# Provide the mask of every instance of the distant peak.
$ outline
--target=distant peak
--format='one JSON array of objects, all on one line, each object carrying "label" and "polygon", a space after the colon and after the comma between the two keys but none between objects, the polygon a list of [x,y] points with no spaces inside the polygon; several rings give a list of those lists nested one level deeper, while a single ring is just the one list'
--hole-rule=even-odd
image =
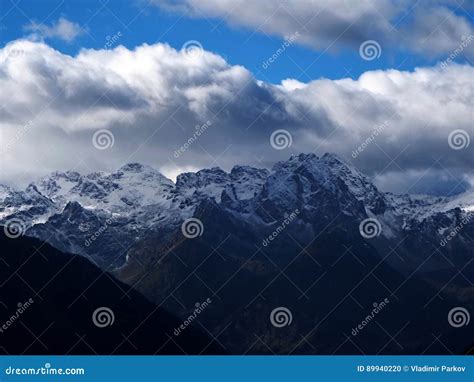
[{"label": "distant peak", "polygon": [[5,186],[7,185],[0,184],[0,191],[5,192],[9,192],[13,189],[9,186]]},{"label": "distant peak", "polygon": [[143,164],[135,162],[125,164],[116,171],[110,174],[110,177],[115,180],[122,179],[122,178],[129,179],[135,179],[135,181],[151,181],[158,180],[162,184],[166,184],[170,185],[174,183],[173,182],[156,169],[148,165]]},{"label": "distant peak", "polygon": [[336,154],[332,153],[326,153],[320,158],[323,159],[335,161],[339,161],[338,162],[344,163],[344,160]]},{"label": "distant peak", "polygon": [[208,173],[219,174],[226,175],[227,173],[219,167],[211,167],[213,168],[199,170],[197,173],[201,173],[205,174]]},{"label": "distant peak", "polygon": [[341,170],[343,169],[347,172],[348,171],[363,178],[367,177],[362,173],[355,167],[344,159],[337,155],[332,153],[326,153],[321,157],[321,161],[335,169],[337,168]]},{"label": "distant peak", "polygon": [[298,168],[302,166],[306,166],[307,164],[311,164],[315,162],[319,159],[317,155],[313,153],[304,154],[306,153],[301,153],[299,154],[291,155],[289,159],[285,161],[278,162],[273,166],[272,171],[278,171],[281,169],[289,169]]},{"label": "distant peak", "polygon": [[307,153],[309,154],[303,153],[299,153],[301,154],[292,155],[290,156],[289,161],[293,162],[296,161],[317,160],[318,159],[319,159],[317,155],[313,153]]},{"label": "distant peak", "polygon": [[232,168],[231,173],[230,173],[232,177],[238,177],[242,175],[247,174],[255,176],[265,177],[268,176],[269,172],[267,169],[255,168],[256,167],[246,166],[237,165]]},{"label": "distant peak", "polygon": [[68,201],[64,207],[63,212],[69,211],[71,212],[78,211],[82,211],[83,209],[83,208],[79,202],[75,201]]},{"label": "distant peak", "polygon": [[129,172],[140,172],[144,171],[147,166],[137,162],[131,162],[133,163],[128,163],[119,168],[120,171]]},{"label": "distant peak", "polygon": [[30,183],[25,190],[25,192],[29,193],[33,192],[38,193],[40,193],[38,189],[36,184],[32,183]]},{"label": "distant peak", "polygon": [[55,171],[53,172],[48,176],[46,178],[56,179],[61,178],[73,181],[77,181],[81,176],[78,172],[69,170],[65,171]]}]

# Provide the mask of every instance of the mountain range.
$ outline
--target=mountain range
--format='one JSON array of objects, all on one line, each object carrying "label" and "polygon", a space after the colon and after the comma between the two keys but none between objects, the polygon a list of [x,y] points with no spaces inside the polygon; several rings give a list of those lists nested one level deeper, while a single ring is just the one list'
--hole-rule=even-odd
[{"label": "mountain range", "polygon": [[[193,324],[213,338],[225,352],[239,354],[351,354],[356,353],[377,354],[463,353],[473,341],[467,327],[453,327],[447,318],[453,308],[462,307],[468,311],[474,311],[473,285],[474,191],[450,197],[398,195],[378,190],[368,177],[333,154],[299,154],[276,164],[269,170],[237,165],[229,172],[214,168],[179,175],[175,183],[147,165],[129,163],[112,173],[97,172],[85,175],[73,171],[55,172],[31,184],[23,191],[0,186],[0,224],[5,224],[7,237],[9,228],[38,239],[65,253],[80,255],[135,292],[141,293],[151,302],[184,319],[195,311],[196,304],[210,298],[212,302]],[[381,301],[388,301],[369,325],[355,335],[351,334]],[[285,312],[290,324],[282,328],[271,315],[278,309]]]}]

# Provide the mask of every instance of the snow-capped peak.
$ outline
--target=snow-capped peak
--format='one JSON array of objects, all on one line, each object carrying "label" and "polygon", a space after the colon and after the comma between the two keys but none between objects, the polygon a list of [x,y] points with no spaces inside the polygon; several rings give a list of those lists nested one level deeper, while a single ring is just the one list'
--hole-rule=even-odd
[{"label": "snow-capped peak", "polygon": [[169,193],[174,186],[173,182],[151,167],[137,163],[130,163],[123,166],[113,173],[98,172],[82,175],[76,172],[55,172],[41,179],[36,183],[31,183],[44,195],[50,198],[61,206],[70,201],[75,201],[87,208],[98,208],[116,212],[140,206],[164,203],[163,199],[169,198]]},{"label": "snow-capped peak", "polygon": [[[211,204],[250,224],[272,224],[286,214],[296,210],[300,211],[299,216],[306,226],[316,230],[319,223],[341,219],[359,224],[362,219],[369,217],[378,219],[384,228],[382,235],[388,239],[395,237],[402,231],[419,228],[427,221],[431,221],[429,235],[436,235],[456,223],[455,216],[460,213],[467,214],[474,212],[474,195],[473,191],[453,197],[427,197],[389,194],[379,191],[367,177],[335,155],[326,154],[321,157],[311,153],[291,156],[288,160],[277,163],[270,171],[246,166],[235,166],[229,173],[217,167],[179,175],[175,184],[152,167],[138,163],[128,163],[111,173],[97,172],[84,175],[71,171],[61,172],[57,171],[29,185],[25,191],[16,191],[4,186],[0,188],[0,219],[4,221],[12,217],[20,218],[32,235],[51,242],[63,250],[93,256],[100,256],[105,251],[101,246],[84,248],[83,244],[92,229],[103,229],[106,220],[113,216],[114,229],[103,236],[104,243],[110,246],[107,256],[113,257],[116,248],[105,242],[115,237],[114,242],[135,240],[150,229],[172,231],[201,208]],[[442,212],[446,218],[441,221],[435,217]]]}]

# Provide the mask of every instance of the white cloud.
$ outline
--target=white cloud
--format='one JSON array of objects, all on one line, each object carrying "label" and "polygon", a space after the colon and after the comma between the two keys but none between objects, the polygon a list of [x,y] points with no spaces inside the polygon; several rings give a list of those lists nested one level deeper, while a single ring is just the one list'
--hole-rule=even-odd
[{"label": "white cloud", "polygon": [[71,21],[61,16],[57,21],[50,26],[33,22],[24,26],[24,29],[32,33],[30,36],[32,39],[39,40],[47,38],[55,38],[63,40],[67,42],[71,42],[84,33],[85,31],[79,24]]},{"label": "white cloud", "polygon": [[[474,29],[472,24],[464,17],[457,15],[445,7],[433,7],[428,13],[423,9],[415,11],[414,19],[410,26],[409,35],[405,40],[407,45],[415,52],[427,54],[431,56],[438,57],[452,53],[468,37],[474,35]],[[470,59],[474,58],[474,43],[472,47],[468,45],[465,53]]]},{"label": "white cloud", "polygon": [[192,166],[178,167],[174,165],[165,165],[159,169],[161,173],[174,182],[176,182],[177,177],[181,174],[187,172],[196,172],[200,170],[200,168]]},{"label": "white cloud", "polygon": [[[55,169],[113,170],[125,162],[136,161],[147,163],[174,175],[179,168],[198,168],[218,166],[228,169],[235,164],[266,165],[299,152],[334,152],[349,160],[353,151],[370,137],[375,127],[384,123],[385,128],[353,161],[362,170],[381,179],[380,183],[392,188],[394,177],[444,170],[460,178],[472,177],[474,144],[463,150],[452,150],[448,144],[449,133],[455,129],[466,130],[474,141],[472,114],[474,103],[474,70],[472,66],[452,64],[445,67],[420,68],[411,73],[395,70],[365,72],[359,79],[321,80],[304,83],[289,79],[278,85],[258,81],[243,67],[229,65],[222,57],[206,51],[190,60],[185,51],[177,51],[165,44],[143,45],[132,50],[121,47],[110,50],[83,50],[74,57],[63,54],[42,43],[24,40],[11,43],[0,50],[0,143],[1,183],[33,178]],[[294,140],[290,149],[272,150],[269,139],[272,132],[280,127],[290,131]],[[114,147],[98,151],[91,142],[95,130],[109,129],[115,137]],[[197,126],[208,121],[213,122],[178,159],[172,154],[194,135]],[[417,182],[433,182],[436,177],[430,176]],[[389,172],[395,175],[386,182]],[[11,55],[11,51],[24,53]]]},{"label": "white cloud", "polygon": [[[414,52],[436,56],[449,54],[461,43],[462,37],[474,34],[473,24],[463,6],[469,9],[469,4],[452,0],[414,1],[408,0],[337,0],[325,1],[303,0],[261,0],[257,1],[239,0],[154,0],[155,4],[167,10],[178,12],[197,18],[218,18],[231,25],[249,28],[255,31],[284,38],[299,31],[297,42],[321,51],[335,51],[346,48],[357,49],[365,40],[377,40],[385,51],[392,49],[408,49]],[[474,57],[474,46],[468,49],[465,53],[468,58]]]}]

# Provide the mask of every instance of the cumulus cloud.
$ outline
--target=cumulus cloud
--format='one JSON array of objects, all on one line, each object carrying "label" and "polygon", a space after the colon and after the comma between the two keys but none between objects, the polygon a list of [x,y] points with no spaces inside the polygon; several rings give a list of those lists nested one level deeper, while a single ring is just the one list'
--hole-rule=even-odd
[{"label": "cumulus cloud", "polygon": [[71,42],[84,33],[85,31],[79,24],[71,21],[61,16],[56,22],[51,25],[40,24],[35,22],[32,22],[24,26],[25,31],[31,32],[30,38],[37,40],[40,40],[48,38],[55,38],[60,39],[67,42]]},{"label": "cumulus cloud", "polygon": [[[237,163],[264,167],[298,152],[335,152],[375,178],[384,189],[395,189],[394,184],[412,184],[419,173],[416,190],[430,190],[436,180],[436,173],[450,173],[453,184],[472,179],[474,143],[458,151],[450,147],[448,137],[453,130],[464,130],[470,139],[474,138],[472,115],[474,103],[474,67],[455,64],[416,69],[412,72],[393,70],[365,72],[359,79],[319,80],[305,83],[290,79],[275,85],[256,80],[250,72],[241,66],[228,64],[222,57],[207,51],[191,55],[185,50],[178,51],[165,44],[143,45],[132,50],[120,46],[112,50],[82,50],[74,57],[62,53],[41,42],[22,40],[10,43],[0,50],[0,136],[1,182],[13,183],[33,179],[55,169],[74,169],[82,171],[113,170],[126,162],[135,161],[151,164],[173,177],[180,170],[219,166],[227,170]],[[287,129],[292,136],[292,146],[284,150],[275,150],[270,143],[270,135],[277,129]],[[93,136],[99,129],[107,129],[113,134],[114,145],[101,151],[93,143]],[[405,183],[393,181],[405,177]]]},{"label": "cumulus cloud", "polygon": [[[259,32],[282,37],[287,37],[299,31],[297,42],[321,51],[334,51],[346,48],[357,49],[365,40],[375,40],[382,45],[383,49],[408,49],[414,52],[436,56],[449,54],[461,43],[463,36],[474,34],[474,29],[469,17],[470,6],[468,2],[449,0],[440,0],[417,2],[406,0],[339,0],[325,1],[303,0],[261,0],[257,1],[237,0],[153,0],[155,4],[167,10],[182,13],[192,17],[218,18],[234,26],[243,26]],[[468,58],[474,57],[474,45],[464,52]]]}]

